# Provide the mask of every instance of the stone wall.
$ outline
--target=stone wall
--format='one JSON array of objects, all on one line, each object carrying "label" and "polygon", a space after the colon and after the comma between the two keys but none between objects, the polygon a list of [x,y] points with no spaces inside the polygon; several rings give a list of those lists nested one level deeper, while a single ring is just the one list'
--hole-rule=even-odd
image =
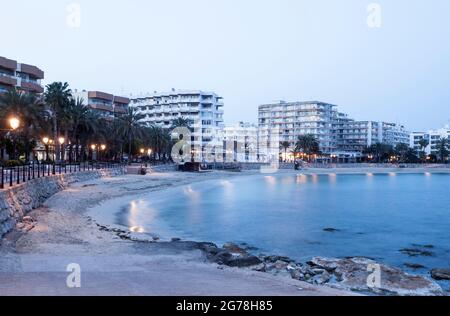
[{"label": "stone wall", "polygon": [[25,183],[1,190],[0,191],[0,238],[10,231],[28,212],[41,206],[49,197],[66,188],[73,183],[86,181],[99,178],[106,176],[111,176],[123,174],[123,169],[115,169],[111,170],[104,170],[80,172],[69,174],[65,174],[35,179]]}]

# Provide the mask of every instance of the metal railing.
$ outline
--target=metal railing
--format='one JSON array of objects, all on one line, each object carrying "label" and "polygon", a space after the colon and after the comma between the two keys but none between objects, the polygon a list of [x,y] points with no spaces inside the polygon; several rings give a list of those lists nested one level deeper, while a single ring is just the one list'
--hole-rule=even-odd
[{"label": "metal railing", "polygon": [[107,170],[120,169],[125,167],[124,163],[103,162],[68,163],[58,163],[50,164],[33,162],[35,163],[25,164],[20,166],[10,167],[1,167],[0,178],[0,189],[2,189],[30,181],[30,180],[64,174],[69,174],[78,172],[102,170]]}]

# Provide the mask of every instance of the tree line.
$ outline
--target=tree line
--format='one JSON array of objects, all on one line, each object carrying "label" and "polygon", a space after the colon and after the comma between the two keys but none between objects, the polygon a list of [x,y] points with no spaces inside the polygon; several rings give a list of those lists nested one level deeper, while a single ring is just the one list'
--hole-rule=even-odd
[{"label": "tree line", "polygon": [[[32,94],[13,88],[0,95],[0,162],[4,165],[14,165],[26,163],[38,159],[34,154],[37,147],[44,145],[48,162],[61,159],[70,162],[82,162],[101,158],[110,161],[130,161],[135,157],[142,155],[145,148],[145,157],[165,161],[170,159],[170,153],[174,142],[171,136],[170,129],[165,129],[155,125],[147,125],[142,122],[143,116],[130,106],[125,114],[117,115],[113,118],[105,118],[90,108],[82,99],[74,98],[68,83],[54,82],[46,86],[43,95]],[[189,127],[189,122],[181,117],[173,122],[172,128],[183,126]],[[18,118],[19,126],[13,130],[7,125],[10,117]],[[4,161],[7,153],[10,161]]]},{"label": "tree line", "polygon": [[[382,143],[377,143],[365,148],[362,153],[367,157],[366,160],[381,163],[394,161],[402,163],[437,162],[446,162],[450,152],[450,140],[446,138],[441,138],[436,142],[434,150],[435,154],[427,155],[425,150],[430,144],[428,140],[424,139],[419,141],[420,150],[418,152],[412,148],[407,144],[401,143],[394,146]],[[296,158],[300,153],[306,160],[311,161],[313,156],[321,156],[320,146],[319,142],[314,135],[309,134],[299,136],[294,145],[294,149],[290,151]],[[285,161],[287,156],[287,152],[291,147],[291,143],[287,141],[282,141],[280,144],[280,149],[284,151]]]}]

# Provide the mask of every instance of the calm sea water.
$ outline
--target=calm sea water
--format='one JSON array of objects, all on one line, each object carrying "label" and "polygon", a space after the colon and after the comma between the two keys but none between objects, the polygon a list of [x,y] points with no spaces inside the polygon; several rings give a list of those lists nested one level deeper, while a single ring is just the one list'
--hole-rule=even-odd
[{"label": "calm sea water", "polygon": [[[414,272],[424,274],[437,267],[450,268],[450,175],[440,174],[334,175],[281,175],[244,177],[233,180],[218,180],[173,189],[132,201],[116,212],[114,222],[137,231],[153,232],[166,237],[180,237],[184,239],[202,241],[247,243],[258,248],[257,253],[286,255],[304,262],[314,256],[338,257],[355,256],[364,256],[406,269],[403,263],[418,263],[428,268]],[[431,251],[433,256],[411,257],[398,251],[403,248],[415,248]],[[325,228],[333,228],[339,231],[325,232]]]}]

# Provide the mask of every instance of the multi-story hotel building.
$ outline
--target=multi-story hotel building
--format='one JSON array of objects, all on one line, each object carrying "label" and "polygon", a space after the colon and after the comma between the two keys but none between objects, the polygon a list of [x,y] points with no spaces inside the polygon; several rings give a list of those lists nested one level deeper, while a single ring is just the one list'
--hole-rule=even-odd
[{"label": "multi-story hotel building", "polygon": [[233,143],[235,154],[235,160],[238,162],[258,162],[258,126],[255,124],[243,122],[239,122],[239,123],[232,125],[225,126],[221,132],[222,133],[223,141],[227,143]]},{"label": "multi-story hotel building", "polygon": [[[297,140],[300,135],[310,134],[314,135],[319,142],[320,150],[324,153],[330,153],[336,149],[336,140],[334,136],[333,123],[335,119],[336,115],[335,105],[317,101],[301,102],[288,102],[280,101],[280,103],[260,105],[258,118],[259,122],[259,142],[260,146],[268,148],[270,151],[279,150],[279,142],[288,141],[293,149]],[[279,141],[273,141],[274,136]]]},{"label": "multi-story hotel building", "polygon": [[362,152],[365,148],[377,143],[382,143],[395,146],[401,143],[405,144],[409,144],[409,134],[402,125],[392,123],[369,121],[355,121],[346,117],[342,118],[343,114],[339,114],[334,125],[337,142],[337,150],[347,152]]},{"label": "multi-story hotel building", "polygon": [[311,134],[319,141],[321,153],[333,155],[337,157],[356,158],[361,157],[361,153],[365,148],[377,143],[383,143],[395,146],[400,143],[409,144],[409,134],[403,126],[393,123],[369,121],[356,121],[348,117],[348,115],[337,111],[336,106],[331,104],[316,101],[302,102],[282,102],[259,106],[259,147],[270,142],[271,151],[285,151],[278,148],[280,144],[269,140],[277,136],[280,143],[285,141],[289,142],[292,150],[297,140],[300,135]]},{"label": "multi-story hotel building", "polygon": [[81,90],[83,91],[74,90],[72,94],[74,99],[75,98],[83,99],[83,103],[100,116],[109,120],[111,120],[119,116],[127,113],[130,101],[131,100],[125,97],[117,96],[108,93],[97,91],[89,91]]},{"label": "multi-story hotel building", "polygon": [[[438,152],[438,142],[443,138],[450,139],[450,126],[445,126],[447,127],[435,130],[431,130],[427,132],[414,132],[410,134],[410,147],[414,149],[418,154],[422,151],[424,151],[426,155],[436,155]],[[426,148],[422,148],[420,144],[422,140],[426,140],[428,144]]]},{"label": "multi-story hotel building", "polygon": [[170,128],[174,120],[178,118],[183,118],[188,120],[193,131],[192,136],[193,146],[200,151],[195,159],[203,159],[204,155],[205,145],[222,147],[222,140],[220,137],[220,132],[223,127],[223,110],[224,104],[222,98],[213,92],[207,92],[199,90],[188,91],[171,89],[173,90],[169,92],[155,93],[140,97],[132,98],[130,106],[136,108],[141,114],[145,115],[143,122],[149,126],[154,125],[164,128]]},{"label": "multi-story hotel building", "polygon": [[14,60],[9,59],[0,56],[0,93],[8,90],[15,87],[16,88],[23,91],[40,94],[43,93],[44,89],[41,84],[41,80],[44,79],[44,72],[36,66],[20,63]]}]

